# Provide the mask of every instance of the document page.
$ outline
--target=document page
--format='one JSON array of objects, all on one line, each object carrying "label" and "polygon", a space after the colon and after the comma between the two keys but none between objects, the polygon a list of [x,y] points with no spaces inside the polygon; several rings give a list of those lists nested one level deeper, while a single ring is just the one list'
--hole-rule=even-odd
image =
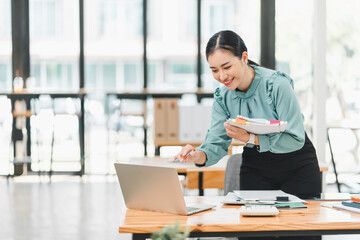
[{"label": "document page", "polygon": [[277,197],[288,197],[289,201],[285,201],[288,202],[307,202],[291,194],[286,193],[281,190],[237,190],[233,192],[235,193],[235,195],[242,199],[246,201],[274,201],[279,202],[281,201],[277,201]]}]

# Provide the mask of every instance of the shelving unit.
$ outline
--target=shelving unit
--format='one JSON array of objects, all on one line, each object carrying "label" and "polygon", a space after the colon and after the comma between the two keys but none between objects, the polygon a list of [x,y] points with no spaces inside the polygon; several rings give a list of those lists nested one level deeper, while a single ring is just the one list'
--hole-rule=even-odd
[{"label": "shelving unit", "polygon": [[[28,172],[34,172],[31,166],[32,161],[31,154],[31,132],[30,117],[35,114],[31,107],[31,100],[38,100],[40,96],[44,95],[48,95],[51,99],[66,98],[75,98],[80,99],[80,111],[77,115],[79,120],[79,138],[80,156],[79,160],[80,166],[80,170],[71,172],[54,172],[51,168],[48,174],[50,175],[54,173],[69,174],[73,174],[81,176],[85,173],[85,160],[84,127],[84,104],[86,93],[82,88],[79,92],[26,92],[18,93],[0,92],[0,95],[4,95],[8,97],[11,101],[11,109],[13,117],[12,134],[12,138],[14,153],[14,158],[13,162],[14,166],[14,172],[13,176],[21,175],[23,172],[23,165],[26,164]],[[26,156],[21,159],[16,158],[16,141],[22,140],[22,134],[17,133],[16,120],[19,117],[26,117],[26,122],[25,126],[27,135],[26,144]],[[15,111],[15,103],[19,100],[24,100],[26,105],[26,110],[22,112]]]},{"label": "shelving unit", "polygon": [[[146,156],[148,155],[147,150],[147,137],[148,127],[146,123],[148,115],[147,110],[147,102],[149,99],[170,98],[176,98],[180,99],[183,95],[188,94],[195,94],[198,102],[200,102],[204,98],[213,98],[213,92],[204,92],[200,90],[196,92],[151,92],[147,91],[139,92],[117,92],[111,91],[106,93],[106,110],[108,117],[108,124],[109,122],[109,118],[110,114],[109,109],[109,100],[111,96],[115,96],[118,100],[142,100],[144,105],[144,110],[142,114],[137,113],[137,116],[142,116],[144,119],[144,123],[143,127],[144,133],[144,141],[143,139],[144,147],[144,155]],[[155,155],[160,155],[160,148],[163,146],[181,146],[186,145],[186,143],[174,142],[155,142]],[[199,145],[202,143],[196,143],[194,145]]]}]

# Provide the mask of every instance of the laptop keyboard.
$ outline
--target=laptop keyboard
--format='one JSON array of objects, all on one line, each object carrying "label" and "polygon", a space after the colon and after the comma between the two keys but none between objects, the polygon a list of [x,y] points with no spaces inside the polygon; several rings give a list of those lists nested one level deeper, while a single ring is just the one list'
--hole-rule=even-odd
[{"label": "laptop keyboard", "polygon": [[196,212],[201,210],[201,208],[191,207],[187,207],[187,212],[190,213]]}]

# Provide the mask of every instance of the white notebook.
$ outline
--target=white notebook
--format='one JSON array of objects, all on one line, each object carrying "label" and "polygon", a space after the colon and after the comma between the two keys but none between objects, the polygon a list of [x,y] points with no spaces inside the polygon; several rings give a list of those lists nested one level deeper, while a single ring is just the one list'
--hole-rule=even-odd
[{"label": "white notebook", "polygon": [[284,132],[286,129],[287,125],[287,121],[279,121],[279,122],[275,124],[271,124],[271,122],[265,119],[257,119],[247,118],[242,116],[238,116],[238,118],[241,118],[247,121],[245,125],[239,124],[236,123],[236,119],[228,119],[227,122],[232,125],[243,129],[250,133],[259,134],[264,134],[275,133]]}]

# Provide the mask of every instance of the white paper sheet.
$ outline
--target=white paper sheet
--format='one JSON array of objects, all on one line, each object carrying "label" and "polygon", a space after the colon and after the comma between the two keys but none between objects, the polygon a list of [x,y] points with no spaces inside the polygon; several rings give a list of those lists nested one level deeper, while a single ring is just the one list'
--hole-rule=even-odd
[{"label": "white paper sheet", "polygon": [[360,209],[359,208],[351,207],[343,205],[342,204],[341,202],[325,202],[327,203],[322,203],[319,205],[326,207],[335,208],[349,211],[353,212],[360,213]]},{"label": "white paper sheet", "polygon": [[291,194],[286,193],[281,190],[238,190],[234,191],[235,195],[247,201],[274,201],[279,202],[281,201],[276,201],[277,196],[282,197],[288,197],[289,199],[290,200],[285,202],[306,202],[306,201],[299,198],[298,197]]}]

